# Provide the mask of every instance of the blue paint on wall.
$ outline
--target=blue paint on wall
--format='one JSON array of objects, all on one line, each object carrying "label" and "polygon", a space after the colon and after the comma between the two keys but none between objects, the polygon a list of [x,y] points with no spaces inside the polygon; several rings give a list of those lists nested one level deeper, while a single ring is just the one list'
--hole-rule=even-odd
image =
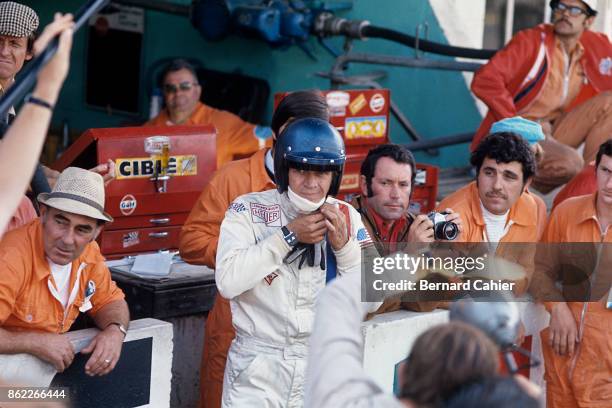
[{"label": "blue paint on wall", "polygon": [[[63,90],[54,117],[54,125],[67,118],[73,129],[82,130],[93,127],[113,127],[143,122],[147,116],[152,78],[145,78],[146,69],[162,58],[179,56],[199,59],[206,68],[241,73],[268,79],[272,93],[307,88],[329,88],[329,81],[314,75],[320,71],[328,71],[334,59],[312,39],[311,45],[319,62],[314,62],[296,47],[284,50],[274,49],[259,41],[234,37],[215,43],[205,41],[184,17],[153,11],[146,11],[141,89],[145,90],[141,97],[142,116],[136,117],[117,112],[108,112],[85,105],[85,82],[86,38],[84,32],[79,33],[75,39],[70,76]],[[380,81],[382,85],[391,89],[392,97],[423,136],[427,138],[441,137],[475,130],[481,120],[461,73],[368,65],[352,65],[348,72],[353,74],[382,69],[388,72],[388,77]],[[341,13],[343,17],[369,20],[372,24],[414,34],[417,24],[427,23],[429,27],[429,39],[443,43],[447,42],[427,0],[355,0],[352,11]],[[446,167],[465,165],[467,161],[467,144],[443,149],[440,156],[434,157],[421,153],[417,154],[417,160]],[[354,51],[413,56],[413,49],[384,40],[371,39],[354,43]],[[69,0],[45,1],[23,1],[38,11],[43,25],[50,21],[54,11],[76,11],[84,1]],[[408,142],[409,138],[394,119],[391,124],[391,137],[394,142]],[[341,39],[331,41],[340,50],[343,43]],[[268,122],[271,115],[272,99],[270,98],[267,114]],[[173,3],[188,4],[190,0],[181,0]]]}]

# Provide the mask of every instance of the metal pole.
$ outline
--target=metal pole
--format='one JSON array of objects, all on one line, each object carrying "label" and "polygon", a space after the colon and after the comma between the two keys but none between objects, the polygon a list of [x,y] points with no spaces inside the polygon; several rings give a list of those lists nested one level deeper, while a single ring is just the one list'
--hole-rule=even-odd
[{"label": "metal pole", "polygon": [[157,11],[173,14],[184,16],[189,16],[191,12],[191,6],[188,5],[172,4],[166,1],[146,0],[117,0],[116,3],[122,4],[130,6],[134,6]]},{"label": "metal pole", "polygon": [[[21,74],[21,78],[10,86],[7,91],[0,99],[0,117],[5,117],[10,108],[28,92],[34,84],[38,73],[43,66],[51,59],[58,49],[59,43],[59,36],[51,41],[47,47],[24,68]],[[91,0],[81,7],[74,16],[75,25],[74,32],[77,32],[89,19],[93,15],[103,8],[110,0]]]},{"label": "metal pole", "polygon": [[507,0],[506,6],[505,25],[505,35],[504,44],[508,43],[512,37],[513,33],[513,26],[514,16],[515,4],[515,0]]}]

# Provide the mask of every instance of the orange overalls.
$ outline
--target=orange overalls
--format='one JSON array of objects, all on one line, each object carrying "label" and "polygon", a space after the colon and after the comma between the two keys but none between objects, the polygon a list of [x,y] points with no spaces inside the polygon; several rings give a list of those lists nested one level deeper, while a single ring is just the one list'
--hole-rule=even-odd
[{"label": "orange overalls", "polygon": [[[217,130],[217,168],[230,161],[237,159],[248,157],[260,149],[266,146],[271,146],[272,136],[266,140],[258,138],[256,134],[257,125],[246,122],[236,115],[229,112],[213,108],[198,102],[197,106],[188,120],[182,125],[196,125],[211,124],[215,126]],[[167,126],[172,124],[165,108],[159,115],[146,123],[145,126]]]},{"label": "orange overalls", "polygon": [[[612,311],[605,308],[606,294],[602,300],[590,302],[567,302],[577,322],[580,341],[572,355],[557,355],[548,343],[549,329],[542,331],[542,344],[546,371],[545,376],[547,384],[547,407],[552,408],[599,408],[610,407],[612,403]],[[577,243],[581,242],[608,243],[612,242],[612,228],[602,231],[596,216],[596,193],[567,199],[554,210],[544,233],[543,243]],[[606,266],[611,256],[609,246],[602,245],[603,250],[598,255],[598,274],[610,267],[602,267],[602,260]],[[545,302],[546,309],[550,312],[554,302]],[[559,271],[549,271],[553,274]]]}]

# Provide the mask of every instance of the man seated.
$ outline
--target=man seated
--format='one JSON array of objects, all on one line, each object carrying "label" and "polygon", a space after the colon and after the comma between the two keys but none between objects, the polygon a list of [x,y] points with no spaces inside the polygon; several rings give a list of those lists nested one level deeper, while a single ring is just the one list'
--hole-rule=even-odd
[{"label": "man seated", "polygon": [[[612,124],[612,44],[606,35],[589,31],[597,13],[594,0],[554,0],[550,2],[552,10],[552,24],[544,24],[520,32],[484,66],[475,74],[471,89],[488,106],[489,111],[477,132],[471,146],[473,151],[488,132],[493,122],[505,118],[519,115],[541,123],[548,137],[541,144],[545,154],[538,166],[533,186],[540,191],[546,193],[567,182],[582,169],[583,165],[593,160],[600,144],[609,137]],[[575,149],[584,142],[585,146],[582,158]]]},{"label": "man seated", "polygon": [[[406,248],[407,244],[421,242],[434,242],[433,224],[425,214],[413,215],[408,212],[411,195],[416,174],[416,165],[412,153],[403,146],[392,144],[382,144],[369,151],[361,166],[360,175],[360,187],[362,195],[355,197],[351,203],[361,215],[362,220],[370,235],[374,241],[380,254],[387,255]],[[382,313],[404,308],[417,311],[427,311],[436,308],[436,302],[402,302],[398,299],[391,298],[385,301],[376,313]],[[460,214],[454,213],[448,215],[447,219],[461,225]]]},{"label": "man seated", "polygon": [[359,274],[361,265],[361,247],[370,241],[358,213],[349,205],[332,197],[338,193],[346,156],[343,140],[335,128],[322,119],[304,118],[290,122],[280,134],[275,146],[274,173],[277,189],[243,195],[230,204],[221,226],[216,259],[216,282],[220,295],[230,300],[236,336],[229,350],[224,377],[222,407],[272,406],[303,407],[303,392],[308,346],[314,318],[314,304],[324,285],[338,274]]},{"label": "man seated", "polygon": [[[541,225],[545,220],[538,214],[538,206],[533,196],[527,192],[535,172],[535,159],[534,154],[527,142],[520,136],[514,133],[503,132],[490,134],[482,141],[471,155],[471,163],[477,169],[477,179],[444,199],[439,205],[439,211],[450,207],[459,213],[463,222],[463,230],[457,241],[464,242],[489,242],[495,254],[516,260],[516,256],[520,257],[520,264],[529,268],[526,272],[532,271],[533,259],[528,253],[523,254],[517,253],[518,248],[510,246],[505,247],[500,243],[522,243],[537,242]],[[529,275],[515,286],[515,293],[523,293],[527,286]]]},{"label": "man seated", "polygon": [[553,210],[564,201],[569,198],[593,193],[597,191],[596,169],[593,161],[584,167],[582,171],[569,181],[556,195],[553,202]]},{"label": "man seated", "polygon": [[41,205],[41,217],[24,226],[7,233],[0,243],[0,270],[2,274],[0,281],[0,354],[28,353],[48,362],[61,372],[72,363],[75,353],[69,339],[63,334],[68,331],[80,312],[89,312],[100,331],[83,352],[92,354],[85,366],[87,375],[104,375],[110,372],[118,362],[129,321],[129,311],[122,292],[113,281],[95,240],[105,223],[113,220],[104,210],[104,183],[100,174],[77,168],[67,168],[60,175],[52,192],[39,194],[38,200]]},{"label": "man seated", "polygon": [[161,85],[164,97],[165,107],[159,115],[146,123],[145,126],[197,125],[213,124],[217,131],[217,167],[232,160],[249,156],[265,146],[271,146],[272,131],[268,128],[254,125],[244,121],[232,113],[210,107],[200,102],[202,88],[198,81],[195,69],[190,63],[184,60],[178,59],[170,63],[162,73]]}]

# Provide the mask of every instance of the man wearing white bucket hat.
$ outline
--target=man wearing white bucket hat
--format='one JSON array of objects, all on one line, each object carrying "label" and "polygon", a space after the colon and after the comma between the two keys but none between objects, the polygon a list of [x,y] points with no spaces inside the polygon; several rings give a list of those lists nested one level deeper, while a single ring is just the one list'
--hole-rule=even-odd
[{"label": "man wearing white bucket hat", "polygon": [[0,283],[0,354],[30,353],[50,363],[60,372],[72,363],[74,350],[69,340],[62,334],[68,331],[80,312],[88,312],[101,331],[82,352],[92,354],[85,367],[88,375],[106,375],[117,365],[129,321],[129,312],[122,292],[113,282],[95,240],[105,222],[111,222],[113,218],[104,211],[104,183],[101,175],[87,170],[71,167],[61,173],[52,192],[39,194],[38,200],[41,205],[41,218],[8,233],[0,243],[0,269],[2,276]]}]

